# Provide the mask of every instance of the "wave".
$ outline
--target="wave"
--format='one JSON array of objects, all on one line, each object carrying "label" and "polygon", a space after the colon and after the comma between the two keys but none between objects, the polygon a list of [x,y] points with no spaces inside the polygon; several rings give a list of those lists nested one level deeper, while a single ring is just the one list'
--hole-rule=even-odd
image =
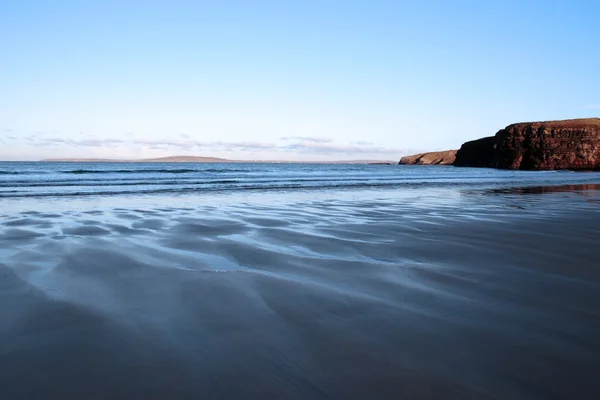
[{"label": "wave", "polygon": [[78,169],[74,170],[60,171],[60,173],[67,174],[106,174],[117,173],[122,174],[129,173],[133,174],[148,173],[161,173],[178,174],[198,172],[202,172],[204,170],[190,169],[132,169],[110,170],[98,170]]},{"label": "wave", "polygon": [[99,170],[82,169],[59,171],[60,173],[67,174],[136,174],[151,173],[162,174],[160,173],[169,174],[205,173],[221,173],[244,172],[252,172],[261,171],[258,169],[229,169],[225,168],[221,169],[209,168],[211,169],[191,169],[184,168],[180,169],[139,169]]},{"label": "wave", "polygon": [[127,195],[168,194],[176,194],[210,192],[253,191],[278,191],[301,190],[324,190],[357,189],[400,188],[450,187],[467,187],[480,186],[480,182],[355,182],[351,183],[347,182],[324,184],[306,184],[308,185],[288,183],[272,185],[264,185],[248,182],[248,184],[226,184],[211,186],[192,186],[168,188],[166,187],[144,190],[145,189],[135,190],[99,190],[68,192],[21,192],[17,194],[3,194],[11,192],[0,192],[0,198],[29,197],[65,197]]},{"label": "wave", "polygon": [[225,180],[189,181],[190,180],[174,181],[164,180],[142,181],[121,181],[117,180],[108,182],[104,180],[98,180],[90,182],[68,181],[33,182],[32,183],[24,182],[5,184],[0,183],[0,188],[10,188],[14,187],[21,188],[32,188],[55,187],[100,187],[123,186],[162,186],[185,185],[198,185],[221,184],[241,183],[245,181],[233,179],[227,179]]},{"label": "wave", "polygon": [[[524,186],[528,183],[520,179],[498,181],[483,179],[476,180],[447,179],[433,178],[429,179],[417,178],[379,179],[318,177],[319,178],[283,179],[244,179],[210,179],[200,180],[192,178],[169,179],[165,178],[126,180],[113,179],[109,180],[98,179],[82,181],[73,180],[55,181],[37,181],[32,182],[24,181],[0,183],[0,197],[58,196],[103,195],[145,193],[178,192],[182,193],[189,192],[212,191],[252,190],[305,189],[320,188],[324,189],[372,187],[434,187],[463,186],[467,187],[478,186],[500,187],[511,186]],[[563,182],[548,180],[538,180],[529,184],[546,185],[555,185]],[[584,179],[576,182],[582,184],[598,182],[594,179]],[[5,194],[18,192],[10,189],[17,189],[19,194],[9,196]],[[80,190],[68,191],[68,188],[80,188]],[[56,193],[62,188],[67,191],[63,193]]]},{"label": "wave", "polygon": [[27,187],[80,186],[85,187],[90,186],[165,185],[236,183],[244,183],[248,182],[259,183],[282,183],[289,182],[293,183],[326,182],[358,182],[391,181],[395,182],[402,181],[426,181],[430,182],[443,181],[462,181],[478,178],[479,182],[495,180],[491,177],[464,176],[460,177],[438,176],[416,176],[412,177],[402,176],[376,176],[352,175],[343,177],[331,175],[305,177],[289,176],[272,176],[268,174],[260,176],[242,176],[212,177],[185,176],[176,178],[166,177],[120,177],[111,178],[109,182],[104,178],[85,178],[81,177],[60,179],[25,179],[0,182],[0,188],[7,187]]},{"label": "wave", "polygon": [[215,168],[211,168],[207,169],[197,170],[200,172],[220,173],[227,172],[252,172],[265,171],[265,169],[254,168],[250,169],[231,169],[223,168],[219,169]]}]

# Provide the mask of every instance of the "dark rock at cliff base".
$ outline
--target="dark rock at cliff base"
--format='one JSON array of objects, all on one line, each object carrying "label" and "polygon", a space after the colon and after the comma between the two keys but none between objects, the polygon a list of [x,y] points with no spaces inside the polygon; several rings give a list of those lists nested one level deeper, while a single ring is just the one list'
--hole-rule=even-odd
[{"label": "dark rock at cliff base", "polygon": [[489,167],[505,169],[540,170],[570,169],[575,170],[600,170],[600,118],[592,118],[557,121],[520,123],[511,125],[497,132],[495,136],[464,143],[456,156],[455,166],[484,167]]},{"label": "dark rock at cliff base", "polygon": [[454,166],[469,167],[493,167],[495,148],[495,136],[491,136],[464,143],[457,152]]},{"label": "dark rock at cliff base", "polygon": [[422,153],[414,155],[402,157],[398,164],[409,165],[451,165],[454,163],[456,156],[456,150],[448,150],[446,151],[432,152]]}]

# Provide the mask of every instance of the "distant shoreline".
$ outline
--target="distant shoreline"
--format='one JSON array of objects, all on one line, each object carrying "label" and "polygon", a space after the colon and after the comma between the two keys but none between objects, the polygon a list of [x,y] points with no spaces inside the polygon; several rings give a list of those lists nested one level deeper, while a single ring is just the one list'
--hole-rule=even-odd
[{"label": "distant shoreline", "polygon": [[71,162],[75,163],[79,162],[84,163],[263,163],[286,164],[357,164],[386,165],[395,164],[395,162],[386,160],[342,160],[324,161],[268,160],[236,160],[208,157],[180,156],[174,156],[172,157],[167,157],[143,159],[114,159],[92,158],[51,158],[39,160],[38,162]]}]

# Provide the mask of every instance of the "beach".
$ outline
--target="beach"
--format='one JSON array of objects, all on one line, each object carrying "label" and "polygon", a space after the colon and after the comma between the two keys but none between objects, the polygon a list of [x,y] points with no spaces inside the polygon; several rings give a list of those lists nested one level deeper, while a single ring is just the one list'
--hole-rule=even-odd
[{"label": "beach", "polygon": [[423,187],[373,189],[258,191],[168,196],[153,195],[56,197],[4,199],[0,219],[0,334],[1,338],[0,389],[3,398],[264,398],[309,399],[482,398],[498,399],[597,398],[600,392],[595,372],[600,368],[600,247],[600,187],[594,174],[574,174],[588,183],[549,185],[431,185]]},{"label": "beach", "polygon": [[600,1],[148,1],[31,1],[3,1],[0,6],[0,290],[0,400],[454,400],[600,400],[600,51]]}]

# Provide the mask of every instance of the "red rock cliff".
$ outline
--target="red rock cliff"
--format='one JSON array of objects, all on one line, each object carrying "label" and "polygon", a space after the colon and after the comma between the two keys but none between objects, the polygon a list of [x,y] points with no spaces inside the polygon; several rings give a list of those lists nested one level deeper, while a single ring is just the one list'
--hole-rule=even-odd
[{"label": "red rock cliff", "polygon": [[[522,123],[510,125],[500,131],[493,137],[465,143],[457,153],[455,166],[494,167],[504,169],[539,170],[569,169],[580,170],[600,170],[600,118],[557,121]],[[486,146],[476,146],[477,142]]]}]

